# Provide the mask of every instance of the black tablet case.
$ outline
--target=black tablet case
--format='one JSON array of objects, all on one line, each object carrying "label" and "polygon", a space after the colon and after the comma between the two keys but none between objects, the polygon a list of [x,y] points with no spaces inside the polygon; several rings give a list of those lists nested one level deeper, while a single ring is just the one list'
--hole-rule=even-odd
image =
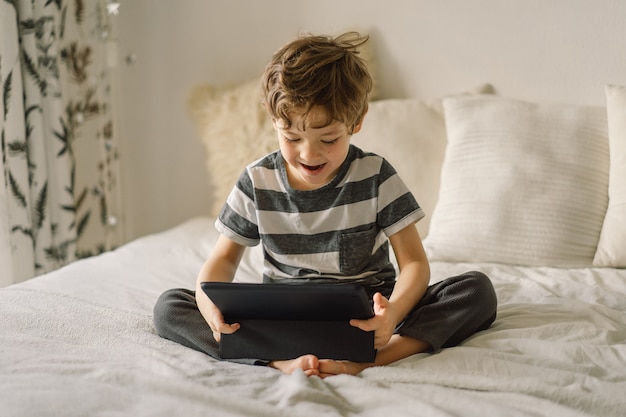
[{"label": "black tablet case", "polygon": [[206,282],[201,284],[203,290],[221,311],[227,323],[241,323],[240,329],[232,334],[221,334],[220,354],[223,359],[249,358],[267,360],[280,360],[296,358],[305,354],[312,354],[320,358],[366,362],[374,362],[374,332],[365,332],[349,324],[350,318],[365,319],[373,316],[371,304],[363,288],[359,286],[340,284],[255,284]]}]

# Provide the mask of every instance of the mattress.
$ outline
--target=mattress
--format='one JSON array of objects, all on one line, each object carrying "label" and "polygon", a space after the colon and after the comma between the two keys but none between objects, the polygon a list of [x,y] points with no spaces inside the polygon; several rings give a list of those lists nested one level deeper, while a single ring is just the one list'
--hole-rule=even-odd
[{"label": "mattress", "polygon": [[[626,270],[606,268],[567,269],[489,264],[431,263],[432,283],[467,270],[479,270],[491,277],[499,299],[498,317],[490,329],[476,334],[459,346],[428,354],[416,355],[388,366],[369,368],[357,376],[307,377],[299,371],[287,376],[271,368],[220,361],[157,336],[152,321],[152,308],[158,296],[166,289],[177,287],[193,288],[197,274],[217,238],[212,218],[195,218],[169,230],[135,240],[111,252],[76,262],[58,270],[20,284],[0,289],[0,414],[4,416],[273,416],[626,416]],[[259,282],[263,257],[259,247],[247,250],[235,280],[242,282]]]}]

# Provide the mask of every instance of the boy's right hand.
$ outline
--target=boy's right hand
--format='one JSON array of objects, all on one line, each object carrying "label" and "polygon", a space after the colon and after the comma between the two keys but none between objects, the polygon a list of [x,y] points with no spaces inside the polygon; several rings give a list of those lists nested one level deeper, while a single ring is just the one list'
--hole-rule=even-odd
[{"label": "boy's right hand", "polygon": [[213,333],[213,335],[216,341],[219,342],[221,338],[221,334],[232,334],[240,328],[240,323],[235,323],[229,324],[225,322],[223,316],[218,308],[210,301],[210,306],[207,306],[210,311],[208,312],[209,318],[207,321]]},{"label": "boy's right hand", "polygon": [[196,293],[196,302],[199,310],[212,331],[215,340],[219,342],[221,338],[221,334],[232,334],[240,328],[240,323],[235,323],[229,324],[224,321],[224,318],[221,312],[203,291],[197,292]]},{"label": "boy's right hand", "polygon": [[196,303],[203,317],[212,330],[215,340],[219,342],[222,334],[232,334],[240,328],[240,323],[235,323],[229,324],[225,323],[224,318],[220,311],[203,291],[200,284],[205,281],[215,281],[232,282],[237,267],[246,247],[236,243],[223,235],[220,235],[210,256],[204,264],[198,275],[195,291]]}]

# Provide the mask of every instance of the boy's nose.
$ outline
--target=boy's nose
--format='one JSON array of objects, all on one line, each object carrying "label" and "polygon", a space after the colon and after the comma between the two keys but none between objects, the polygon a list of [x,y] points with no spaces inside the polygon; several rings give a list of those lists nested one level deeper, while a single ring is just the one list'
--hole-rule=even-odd
[{"label": "boy's nose", "polygon": [[300,151],[301,157],[306,160],[311,160],[315,158],[317,156],[318,152],[318,147],[316,144],[305,141]]}]

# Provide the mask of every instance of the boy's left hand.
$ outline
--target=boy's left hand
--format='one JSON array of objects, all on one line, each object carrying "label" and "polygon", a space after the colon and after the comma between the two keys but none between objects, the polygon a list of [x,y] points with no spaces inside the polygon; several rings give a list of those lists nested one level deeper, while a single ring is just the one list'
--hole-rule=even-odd
[{"label": "boy's left hand", "polygon": [[397,318],[395,313],[394,315],[394,307],[392,303],[380,293],[376,293],[373,297],[374,305],[374,317],[364,320],[354,319],[350,320],[350,325],[358,328],[364,331],[375,331],[374,348],[379,349],[386,345],[392,336],[397,325]]}]

